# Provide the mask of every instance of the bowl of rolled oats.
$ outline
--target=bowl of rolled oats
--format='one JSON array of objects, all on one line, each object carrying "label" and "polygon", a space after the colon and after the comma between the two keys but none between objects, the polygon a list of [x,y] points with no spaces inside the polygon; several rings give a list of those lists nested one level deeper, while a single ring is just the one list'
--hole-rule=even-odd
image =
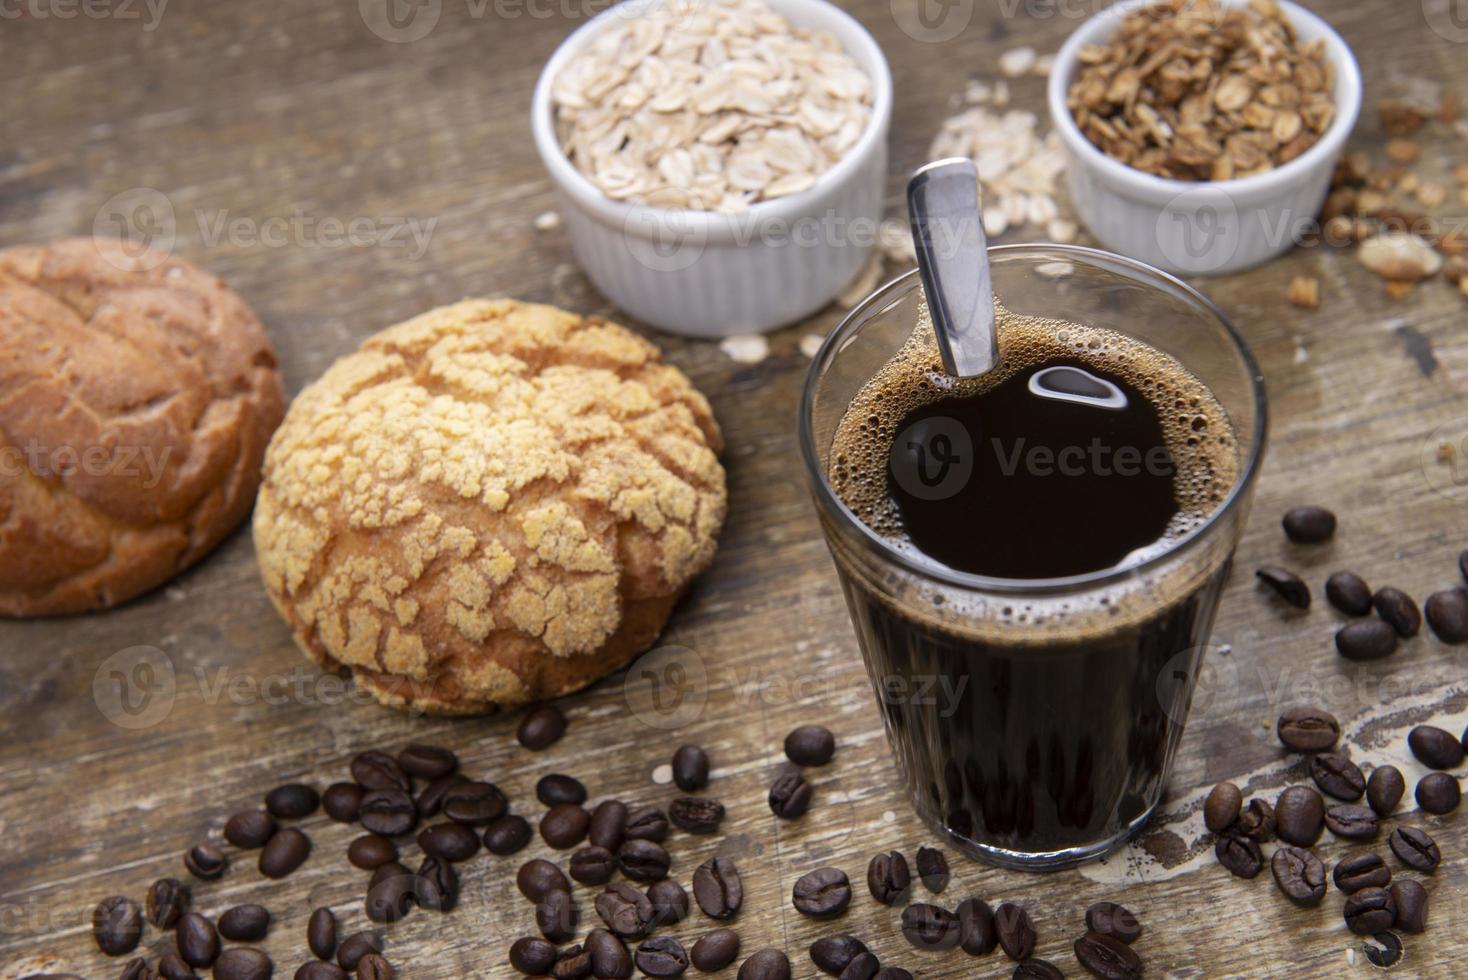
[{"label": "bowl of rolled oats", "polygon": [[1248,268],[1281,254],[1312,229],[1329,188],[1332,172],[1360,112],[1361,76],[1351,49],[1323,19],[1286,0],[1124,0],[1083,23],[1060,50],[1048,84],[1048,103],[1054,126],[1067,149],[1069,184],[1077,215],[1106,247],[1172,272],[1184,274],[1224,274]]},{"label": "bowl of rolled oats", "polygon": [[580,28],[557,49],[541,74],[532,104],[532,129],[538,153],[552,178],[577,260],[600,291],[628,314],[669,332],[708,337],[770,330],[819,311],[860,275],[878,245],[892,99],[891,74],[880,48],[860,24],[826,0],[624,0]]}]

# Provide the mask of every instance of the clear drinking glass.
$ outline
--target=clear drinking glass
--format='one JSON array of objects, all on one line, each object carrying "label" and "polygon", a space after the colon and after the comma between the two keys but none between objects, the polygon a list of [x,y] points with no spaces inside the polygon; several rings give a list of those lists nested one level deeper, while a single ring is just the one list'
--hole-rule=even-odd
[{"label": "clear drinking glass", "polygon": [[[1117,255],[1074,246],[1018,245],[990,248],[995,296],[1011,312],[1071,321],[1128,335],[1174,357],[1212,391],[1232,422],[1238,478],[1206,520],[1133,566],[1053,579],[1002,579],[962,573],[902,549],[865,526],[834,492],[828,476],[833,435],[854,396],[896,353],[918,325],[923,293],[915,271],[884,285],[855,308],[828,338],[811,367],[801,401],[800,442],[805,467],[891,744],[914,806],[927,825],[973,856],[1006,866],[1035,869],[1064,866],[1102,854],[1137,832],[1161,800],[1230,562],[1247,513],[1265,441],[1266,403],[1260,371],[1242,339],[1218,308],[1186,284],[1162,272]],[[1076,622],[1075,629],[1040,628],[1058,622]],[[996,515],[996,519],[1043,519],[1037,515]]]}]

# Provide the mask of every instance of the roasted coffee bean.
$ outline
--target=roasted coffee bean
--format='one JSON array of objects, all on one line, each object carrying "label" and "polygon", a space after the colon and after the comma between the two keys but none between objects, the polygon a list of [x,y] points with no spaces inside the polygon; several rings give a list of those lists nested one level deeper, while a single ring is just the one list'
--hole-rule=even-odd
[{"label": "roasted coffee bean", "polygon": [[681,976],[689,967],[689,957],[683,946],[677,940],[670,937],[654,937],[643,941],[638,947],[634,958],[637,968],[650,977],[670,977]]},{"label": "roasted coffee bean", "polygon": [[1011,903],[1002,903],[995,912],[996,926],[1000,947],[1011,960],[1022,961],[1032,954],[1036,941],[1036,930],[1031,916],[1024,907]]},{"label": "roasted coffee bean", "polygon": [[671,863],[669,854],[661,845],[652,841],[633,839],[624,842],[617,855],[618,862],[624,875],[633,881],[648,883],[660,880],[667,876]]},{"label": "roasted coffee bean", "polygon": [[807,873],[796,880],[792,893],[792,902],[797,911],[809,917],[820,918],[834,917],[844,912],[850,904],[852,894],[849,880],[845,872],[833,867],[826,867]]},{"label": "roasted coffee bean", "polygon": [[335,963],[312,960],[304,963],[298,968],[294,975],[294,980],[349,980],[349,974]]},{"label": "roasted coffee bean", "polygon": [[451,911],[456,905],[459,892],[459,878],[450,861],[431,856],[425,858],[418,869],[414,895],[418,904],[422,907],[442,912]]},{"label": "roasted coffee bean", "polygon": [[179,955],[191,968],[207,967],[214,963],[220,953],[220,938],[214,924],[197,912],[188,912],[181,917],[175,931],[175,939]]},{"label": "roasted coffee bean", "polygon": [[954,913],[939,906],[927,903],[915,903],[905,908],[901,917],[901,931],[910,944],[916,948],[928,950],[951,949],[958,944],[960,937],[958,918]]},{"label": "roasted coffee bean", "polygon": [[562,803],[550,807],[543,816],[539,824],[540,833],[545,842],[553,848],[560,850],[572,848],[583,842],[589,829],[590,815],[582,806],[569,803]]},{"label": "roasted coffee bean", "polygon": [[115,896],[102,900],[95,909],[93,916],[93,935],[99,948],[109,956],[120,956],[131,952],[138,946],[143,930],[143,921],[141,911],[135,902],[123,896]]},{"label": "roasted coffee bean", "polygon": [[1244,806],[1231,832],[1239,834],[1259,843],[1265,843],[1273,840],[1276,830],[1274,810],[1271,804],[1261,798],[1253,798]]},{"label": "roasted coffee bean", "polygon": [[1411,827],[1400,827],[1391,834],[1388,842],[1391,850],[1403,864],[1412,869],[1427,874],[1434,873],[1441,862],[1441,853],[1437,844],[1428,834],[1417,828]]},{"label": "roasted coffee bean", "polygon": [[873,857],[868,865],[867,878],[868,887],[873,898],[883,905],[892,905],[905,900],[910,889],[910,872],[908,864],[903,854],[896,850],[883,854],[879,854]]},{"label": "roasted coffee bean", "polygon": [[1275,851],[1271,861],[1271,871],[1278,887],[1291,901],[1303,906],[1313,906],[1319,904],[1326,892],[1326,866],[1310,851],[1298,847],[1282,846]]},{"label": "roasted coffee bean", "polygon": [[446,822],[432,825],[419,832],[417,839],[419,847],[426,854],[450,862],[462,862],[473,856],[480,848],[480,838],[473,830],[461,824]]},{"label": "roasted coffee bean", "polygon": [[145,897],[146,920],[157,928],[166,930],[174,927],[181,916],[188,908],[191,897],[191,889],[176,878],[163,878],[154,882],[150,887]]},{"label": "roasted coffee bean", "polygon": [[1322,709],[1306,707],[1297,707],[1288,710],[1281,715],[1276,726],[1277,737],[1286,748],[1298,752],[1320,752],[1329,750],[1336,744],[1341,731],[1339,723],[1335,717]]},{"label": "roasted coffee bean", "polygon": [[730,918],[736,914],[742,905],[743,894],[741,877],[733,860],[727,857],[717,856],[706,861],[697,868],[693,876],[692,883],[695,900],[704,913],[713,919],[722,920]]},{"label": "roasted coffee bean", "polygon": [[1401,941],[1393,932],[1385,931],[1374,934],[1363,942],[1363,951],[1371,964],[1383,968],[1390,968],[1401,960],[1403,949]]},{"label": "roasted coffee bean", "polygon": [[527,710],[518,727],[516,735],[517,739],[522,746],[533,751],[542,751],[560,739],[566,730],[567,722],[562,712],[553,705],[538,705]]},{"label": "roasted coffee bean", "polygon": [[744,961],[737,974],[737,980],[791,980],[791,967],[788,959],[782,951],[770,948],[757,951]]},{"label": "roasted coffee bean", "polygon": [[1423,777],[1417,784],[1414,795],[1419,807],[1425,812],[1435,815],[1444,815],[1455,810],[1461,801],[1461,788],[1456,778],[1445,772],[1434,772]]},{"label": "roasted coffee bean", "polygon": [[1373,605],[1381,619],[1389,623],[1398,636],[1405,639],[1416,636],[1420,630],[1422,619],[1421,613],[1415,601],[1406,593],[1393,587],[1382,587],[1373,594]]},{"label": "roasted coffee bean", "polygon": [[739,935],[733,929],[721,928],[707,933],[694,944],[690,954],[690,959],[695,968],[704,973],[711,973],[723,969],[732,963],[738,956],[741,944]]},{"label": "roasted coffee bean", "polygon": [[1394,651],[1398,641],[1396,632],[1388,623],[1378,619],[1366,619],[1348,624],[1336,633],[1335,642],[1339,653],[1348,659],[1356,661],[1366,661],[1384,658]]},{"label": "roasted coffee bean", "polygon": [[811,785],[800,773],[791,771],[784,773],[778,777],[772,785],[768,795],[769,807],[776,816],[785,819],[795,819],[801,816],[808,810],[813,792]]},{"label": "roasted coffee bean", "polygon": [[547,807],[563,804],[581,805],[587,800],[587,792],[585,786],[578,780],[568,775],[557,773],[553,773],[541,777],[536,784],[536,795],[538,800]]},{"label": "roasted coffee bean", "polygon": [[273,976],[274,965],[272,960],[264,953],[257,949],[236,946],[221,953],[213,967],[213,977],[217,980],[268,980]]},{"label": "roasted coffee bean", "polygon": [[396,760],[400,768],[409,776],[429,780],[437,779],[455,772],[460,765],[456,754],[446,748],[418,743],[414,743],[407,746],[398,753]]},{"label": "roasted coffee bean", "polygon": [[603,885],[610,880],[618,866],[617,857],[604,848],[590,846],[581,849],[572,854],[569,863],[570,877],[584,885]]},{"label": "roasted coffee bean", "polygon": [[1458,566],[1461,574],[1466,581],[1468,581],[1468,550],[1464,550],[1460,555],[1458,561]]},{"label": "roasted coffee bean", "polygon": [[1241,791],[1233,782],[1219,782],[1210,792],[1204,803],[1204,822],[1207,829],[1215,833],[1220,833],[1232,826],[1238,819],[1243,801]]},{"label": "roasted coffee bean", "polygon": [[671,803],[668,810],[669,818],[673,824],[686,832],[696,834],[709,834],[717,832],[725,814],[725,808],[719,801],[707,798],[691,797],[680,797]]},{"label": "roasted coffee bean", "polygon": [[618,980],[631,977],[633,970],[633,959],[622,940],[604,928],[595,928],[590,931],[583,943],[583,950],[589,955],[592,971],[592,975],[600,980]]},{"label": "roasted coffee bean", "polygon": [[374,871],[370,879],[364,907],[368,918],[375,922],[391,923],[399,920],[408,913],[415,895],[416,887],[416,876],[407,868],[396,861],[381,866]]},{"label": "roasted coffee bean", "polygon": [[835,736],[826,728],[816,725],[805,725],[792,730],[785,739],[784,748],[788,759],[797,765],[815,767],[827,764],[835,753]]},{"label": "roasted coffee bean", "polygon": [[856,937],[849,935],[839,935],[816,940],[811,946],[809,951],[812,962],[822,971],[832,976],[839,976],[842,972],[858,955],[868,952],[867,947]]},{"label": "roasted coffee bean", "polygon": [[1428,917],[1428,896],[1426,890],[1418,881],[1404,879],[1392,885],[1389,890],[1396,908],[1395,927],[1407,933],[1420,933],[1425,931]]},{"label": "roasted coffee bean", "polygon": [[517,970],[527,975],[538,976],[548,974],[557,957],[557,949],[552,943],[538,937],[527,936],[517,939],[511,946],[509,952],[509,963]]},{"label": "roasted coffee bean", "polygon": [[300,867],[308,859],[311,849],[311,842],[305,834],[296,828],[290,827],[279,830],[261,850],[258,865],[260,872],[268,878],[277,879],[286,877]]},{"label": "roasted coffee bean", "polygon": [[913,975],[904,968],[890,966],[879,969],[872,980],[914,980]]},{"label": "roasted coffee bean", "polygon": [[485,828],[483,838],[486,849],[493,854],[503,856],[513,854],[524,848],[530,841],[533,835],[533,831],[528,821],[516,814],[506,814],[493,821]]},{"label": "roasted coffee bean", "polygon": [[674,754],[671,767],[675,784],[684,792],[694,792],[704,788],[708,785],[710,766],[708,756],[700,746],[686,744],[679,747]]},{"label": "roasted coffee bean", "polygon": [[1348,856],[1337,863],[1333,872],[1333,881],[1342,892],[1349,894],[1367,887],[1386,887],[1390,882],[1392,873],[1378,853],[1363,852]]},{"label": "roasted coffee bean", "polygon": [[337,947],[338,926],[336,916],[329,908],[319,907],[312,912],[307,924],[307,941],[310,952],[321,960],[328,960],[334,955]]},{"label": "roasted coffee bean", "polygon": [[1237,877],[1251,879],[1259,874],[1263,866],[1262,853],[1257,842],[1250,838],[1234,832],[1226,832],[1218,837],[1215,843],[1215,857],[1222,866]]},{"label": "roasted coffee bean", "polygon": [[1449,770],[1458,768],[1464,762],[1464,749],[1459,737],[1439,727],[1428,725],[1418,725],[1409,732],[1408,745],[1414,756],[1427,767],[1437,770]]},{"label": "roasted coffee bean", "polygon": [[572,886],[560,868],[548,861],[536,858],[528,861],[518,870],[516,880],[518,889],[525,898],[532,902],[539,902],[552,891],[570,891]]},{"label": "roasted coffee bean", "polygon": [[1372,608],[1372,597],[1370,587],[1360,576],[1348,571],[1340,571],[1332,574],[1327,580],[1325,587],[1325,593],[1328,600],[1336,609],[1349,615],[1360,616],[1368,614]]},{"label": "roasted coffee bean", "polygon": [[243,849],[255,849],[263,846],[275,832],[277,827],[274,817],[269,812],[262,810],[252,810],[234,814],[226,822],[223,833],[226,840],[234,846]]},{"label": "roasted coffee bean", "polygon": [[1256,577],[1286,603],[1293,607],[1303,610],[1308,609],[1311,603],[1311,595],[1309,587],[1299,576],[1287,569],[1276,565],[1265,565],[1256,570]]},{"label": "roasted coffee bean", "polygon": [[344,938],[337,949],[337,962],[344,969],[350,971],[355,970],[361,959],[369,953],[381,953],[384,947],[382,936],[375,931],[361,931]]},{"label": "roasted coffee bean", "polygon": [[1313,756],[1310,765],[1312,779],[1323,793],[1340,800],[1351,802],[1359,800],[1365,791],[1366,781],[1365,776],[1357,766],[1344,756],[1332,753]]},{"label": "roasted coffee bean", "polygon": [[160,956],[158,967],[158,976],[167,980],[198,980],[198,976],[191,967],[186,964],[176,952],[166,952]]},{"label": "roasted coffee bean", "polygon": [[227,860],[224,854],[214,845],[207,843],[199,843],[188,850],[184,857],[184,864],[189,873],[201,880],[215,880],[223,875],[227,866]]},{"label": "roasted coffee bean", "polygon": [[1087,929],[1093,932],[1110,936],[1124,943],[1130,944],[1140,937],[1142,930],[1142,925],[1132,912],[1119,904],[1104,901],[1093,904],[1086,912],[1085,921]]},{"label": "roasted coffee bean", "polygon": [[1436,592],[1429,596],[1425,604],[1426,619],[1433,632],[1443,643],[1457,645],[1468,641],[1468,592],[1460,588]]},{"label": "roasted coffee bean", "polygon": [[365,870],[373,870],[383,865],[397,860],[398,852],[395,843],[377,834],[367,834],[355,838],[348,847],[347,853],[349,862],[356,867]]},{"label": "roasted coffee bean", "polygon": [[1385,765],[1375,768],[1368,779],[1366,794],[1369,805],[1380,816],[1387,816],[1395,809],[1405,792],[1405,781],[1400,771],[1395,766]]},{"label": "roasted coffee bean", "polygon": [[881,966],[877,956],[869,951],[865,951],[854,957],[846,967],[838,975],[838,980],[873,980],[881,972]]},{"label": "roasted coffee bean", "polygon": [[368,953],[359,961],[356,971],[356,980],[393,980],[395,972],[388,961],[381,955],[376,953]]},{"label": "roasted coffee bean", "polygon": [[1018,964],[1011,976],[1013,980],[1064,980],[1064,974],[1056,967],[1047,961],[1030,958]]},{"label": "roasted coffee bean", "polygon": [[936,848],[928,847],[919,847],[916,856],[916,866],[918,874],[924,885],[928,890],[936,894],[945,890],[951,878],[950,870],[944,854]]},{"label": "roasted coffee bean", "polygon": [[640,839],[661,842],[666,839],[669,829],[669,822],[665,813],[655,806],[643,806],[629,813],[622,828],[624,839]]},{"label": "roasted coffee bean", "polygon": [[385,753],[375,750],[370,750],[361,753],[354,757],[350,764],[350,770],[353,780],[365,790],[377,790],[394,789],[410,793],[412,788],[411,780],[394,759]]},{"label": "roasted coffee bean", "polygon": [[997,930],[994,913],[987,903],[977,898],[969,898],[961,901],[956,910],[959,923],[959,945],[969,955],[983,955],[992,951],[998,943]]},{"label": "roasted coffee bean", "polygon": [[398,789],[379,789],[366,792],[360,804],[359,822],[366,830],[387,837],[401,836],[411,832],[416,825],[418,817],[416,805],[410,794]]},{"label": "roasted coffee bean", "polygon": [[268,931],[271,919],[269,911],[263,906],[256,904],[245,904],[230,908],[220,915],[218,922],[218,933],[226,939],[236,942],[256,942],[264,938]]},{"label": "roasted coffee bean", "polygon": [[686,890],[678,883],[671,879],[664,879],[652,884],[647,890],[646,894],[654,909],[655,925],[669,925],[674,924],[686,918],[690,910],[690,901]]},{"label": "roasted coffee bean", "polygon": [[448,788],[443,796],[442,813],[451,820],[471,826],[486,826],[505,814],[508,806],[506,799],[500,790],[491,783],[470,781],[458,783]]},{"label": "roasted coffee bean", "polygon": [[1375,813],[1367,807],[1353,804],[1339,804],[1328,808],[1324,815],[1324,824],[1335,836],[1350,840],[1373,840],[1379,832],[1379,821]]},{"label": "roasted coffee bean", "polygon": [[594,900],[594,906],[598,915],[611,932],[622,939],[635,940],[642,938],[650,931],[656,916],[656,910],[647,895],[625,884],[612,884]]},{"label": "roasted coffee bean", "polygon": [[588,833],[589,843],[615,853],[625,839],[625,833],[628,817],[627,807],[621,800],[609,799],[600,802],[592,812]]},{"label": "roasted coffee bean", "polygon": [[425,818],[435,816],[442,812],[443,801],[450,789],[470,781],[460,773],[456,772],[436,779],[428,783],[415,799],[416,807],[420,816]]},{"label": "roasted coffee bean", "polygon": [[556,962],[551,971],[552,980],[581,980],[591,976],[592,966],[589,953],[580,945],[573,945],[559,952]]},{"label": "roasted coffee bean", "polygon": [[1382,888],[1365,888],[1347,897],[1343,911],[1344,919],[1350,931],[1359,935],[1372,935],[1393,928],[1396,917],[1396,904],[1390,892]]},{"label": "roasted coffee bean", "polygon": [[276,817],[284,819],[298,819],[314,813],[320,804],[320,796],[314,788],[304,784],[294,783],[279,786],[271,790],[265,798],[266,809]]},{"label": "roasted coffee bean", "polygon": [[[145,958],[137,957],[125,964],[118,980],[155,980],[156,976]],[[39,980],[81,980],[73,975],[55,974],[41,974]],[[25,980],[37,980],[36,975],[28,974]]]},{"label": "roasted coffee bean", "polygon": [[1335,515],[1330,511],[1319,506],[1307,505],[1292,508],[1283,515],[1282,522],[1283,529],[1290,540],[1297,543],[1318,544],[1329,540],[1334,534],[1337,522]]},{"label": "roasted coffee bean", "polygon": [[1312,788],[1304,786],[1292,786],[1282,792],[1274,807],[1277,837],[1289,843],[1304,847],[1312,846],[1320,836],[1325,814],[1324,801],[1318,792]]},{"label": "roasted coffee bean", "polygon": [[558,890],[553,890],[545,895],[536,905],[535,914],[537,926],[546,939],[559,943],[567,941],[574,936],[579,920],[579,912],[569,892]]},{"label": "roasted coffee bean", "polygon": [[353,782],[338,782],[330,785],[322,796],[322,803],[325,811],[332,820],[343,823],[354,823],[358,818],[360,805],[364,790]]},{"label": "roasted coffee bean", "polygon": [[1139,980],[1142,976],[1143,967],[1140,958],[1128,945],[1111,936],[1095,932],[1088,932],[1073,943],[1074,953],[1079,963],[1095,976],[1107,980]]}]

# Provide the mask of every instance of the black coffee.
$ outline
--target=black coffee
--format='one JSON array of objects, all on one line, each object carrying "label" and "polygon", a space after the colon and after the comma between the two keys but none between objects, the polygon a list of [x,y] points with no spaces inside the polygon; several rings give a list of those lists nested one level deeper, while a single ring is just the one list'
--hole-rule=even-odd
[{"label": "black coffee", "polygon": [[[844,503],[870,528],[920,563],[1007,580],[1057,578],[1141,563],[1205,520],[1233,485],[1238,466],[1230,421],[1209,390],[1170,356],[1114,332],[999,312],[1000,364],[985,378],[959,382],[944,375],[930,333],[921,329],[853,400],[834,438],[829,478]],[[1228,565],[1216,556],[1158,577],[1138,575],[1112,590],[1050,600],[1007,601],[1001,594],[876,587],[858,564],[843,568],[843,581],[896,753],[920,812],[959,837],[993,850],[1032,853],[1089,850],[1126,832],[1159,800]]]}]

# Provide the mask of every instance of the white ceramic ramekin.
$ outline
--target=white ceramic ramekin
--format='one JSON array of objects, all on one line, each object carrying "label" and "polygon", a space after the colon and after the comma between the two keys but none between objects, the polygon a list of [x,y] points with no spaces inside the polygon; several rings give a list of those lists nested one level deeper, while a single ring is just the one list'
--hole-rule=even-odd
[{"label": "white ceramic ramekin", "polygon": [[[1106,42],[1129,12],[1154,0],[1124,0],[1091,18],[1071,35],[1059,52],[1048,85],[1049,114],[1069,153],[1069,186],[1078,216],[1096,237],[1110,249],[1177,274],[1224,274],[1252,267],[1288,250],[1314,223],[1328,190],[1334,166],[1358,117],[1362,100],[1360,72],[1351,50],[1327,23],[1299,6],[1282,0],[1280,5],[1302,41],[1324,40],[1326,56],[1334,71],[1335,120],[1315,145],[1293,160],[1267,173],[1228,181],[1192,182],[1164,179],[1134,169],[1104,154],[1079,131],[1065,101],[1076,70],[1078,50],[1085,44]],[[1242,5],[1243,0],[1223,0],[1232,5]]]},{"label": "white ceramic ramekin", "polygon": [[532,96],[532,127],[536,148],[556,187],[576,257],[597,288],[623,310],[648,324],[679,334],[708,337],[769,330],[798,320],[824,307],[857,276],[876,246],[882,209],[892,97],[890,69],[876,42],[853,18],[824,0],[765,0],[798,27],[830,32],[872,79],[873,104],[870,122],[853,148],[805,192],[756,204],[740,215],[656,208],[609,199],[571,164],[556,139],[551,84],[570,57],[615,19],[636,15],[661,0],[623,0],[577,30],[551,55]]}]

